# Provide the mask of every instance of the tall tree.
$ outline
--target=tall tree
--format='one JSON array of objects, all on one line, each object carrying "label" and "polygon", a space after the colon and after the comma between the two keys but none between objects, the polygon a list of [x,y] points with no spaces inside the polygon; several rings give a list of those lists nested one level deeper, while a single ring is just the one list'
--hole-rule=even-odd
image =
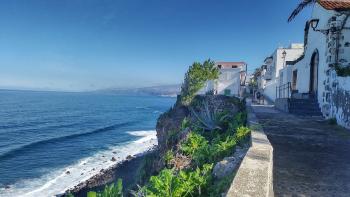
[{"label": "tall tree", "polygon": [[301,4],[300,2],[299,4],[294,10],[291,14],[288,19],[288,22],[291,22],[302,10],[308,6],[310,6],[317,2],[317,0],[302,0]]}]

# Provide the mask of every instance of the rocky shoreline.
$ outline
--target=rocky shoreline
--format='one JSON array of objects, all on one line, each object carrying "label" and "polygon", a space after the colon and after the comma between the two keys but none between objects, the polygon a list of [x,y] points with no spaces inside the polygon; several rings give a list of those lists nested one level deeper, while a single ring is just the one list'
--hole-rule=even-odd
[{"label": "rocky shoreline", "polygon": [[101,190],[107,185],[116,182],[119,178],[123,180],[123,187],[126,189],[131,188],[136,185],[139,180],[139,171],[142,167],[144,163],[144,160],[146,156],[153,153],[158,150],[156,145],[147,151],[136,155],[129,155],[126,159],[119,163],[118,163],[107,169],[103,169],[97,174],[85,181],[80,183],[72,188],[67,190],[63,195],[56,195],[63,197],[70,193],[77,197],[86,197],[87,192],[92,191],[96,191]]}]

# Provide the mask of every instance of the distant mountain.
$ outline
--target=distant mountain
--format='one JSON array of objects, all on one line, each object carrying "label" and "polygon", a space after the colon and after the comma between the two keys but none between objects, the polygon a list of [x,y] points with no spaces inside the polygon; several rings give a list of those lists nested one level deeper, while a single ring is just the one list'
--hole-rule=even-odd
[{"label": "distant mountain", "polygon": [[101,90],[102,92],[106,92],[110,93],[126,95],[145,95],[164,96],[169,96],[174,97],[180,93],[180,91],[181,85],[177,84],[178,85],[170,85],[158,86],[146,87],[138,88],[118,89],[109,89]]}]

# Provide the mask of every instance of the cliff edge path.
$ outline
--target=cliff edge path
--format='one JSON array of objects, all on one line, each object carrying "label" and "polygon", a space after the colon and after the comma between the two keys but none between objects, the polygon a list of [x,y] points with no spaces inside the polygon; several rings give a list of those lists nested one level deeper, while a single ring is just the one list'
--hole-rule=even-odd
[{"label": "cliff edge path", "polygon": [[271,143],[274,149],[273,158],[273,184],[275,196],[289,197],[290,196],[318,196],[316,197],[327,196],[346,197],[350,196],[350,131],[344,129],[335,125],[330,125],[327,121],[314,117],[307,117],[297,116],[275,110],[272,106],[252,105],[253,109],[259,121]]}]

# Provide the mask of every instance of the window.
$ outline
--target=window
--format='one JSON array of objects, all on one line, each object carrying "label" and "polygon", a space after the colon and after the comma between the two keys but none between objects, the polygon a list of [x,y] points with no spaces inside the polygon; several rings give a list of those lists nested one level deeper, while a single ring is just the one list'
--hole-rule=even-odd
[{"label": "window", "polygon": [[221,69],[222,67],[222,65],[218,65],[218,68]]},{"label": "window", "polygon": [[232,65],[232,68],[237,68],[239,66],[235,65]]}]

